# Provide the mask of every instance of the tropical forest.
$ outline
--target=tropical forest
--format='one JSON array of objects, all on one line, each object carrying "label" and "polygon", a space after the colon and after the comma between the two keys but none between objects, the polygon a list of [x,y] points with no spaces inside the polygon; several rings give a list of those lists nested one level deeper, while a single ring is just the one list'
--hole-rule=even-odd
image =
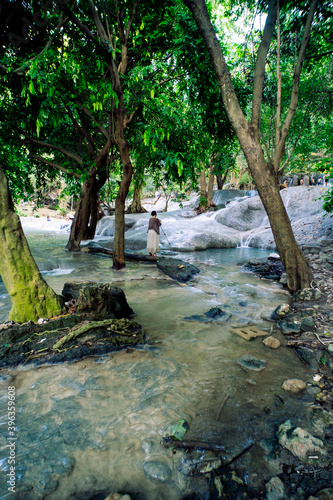
[{"label": "tropical forest", "polygon": [[0,500],[329,500],[333,495],[333,2],[325,0],[1,0],[0,9]]}]

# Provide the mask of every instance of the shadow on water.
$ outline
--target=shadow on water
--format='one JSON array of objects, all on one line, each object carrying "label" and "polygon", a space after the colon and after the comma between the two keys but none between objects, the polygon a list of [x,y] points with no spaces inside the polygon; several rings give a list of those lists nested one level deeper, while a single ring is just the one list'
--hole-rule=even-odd
[{"label": "shadow on water", "polygon": [[[136,313],[136,321],[143,325],[152,344],[150,348],[134,349],[100,358],[88,358],[77,363],[28,369],[23,367],[1,372],[1,425],[6,425],[6,389],[9,384],[16,386],[17,454],[18,498],[35,499],[47,497],[52,500],[75,498],[91,498],[94,493],[124,491],[129,493],[140,492],[142,498],[149,500],[177,500],[194,491],[203,493],[207,486],[206,479],[189,477],[181,471],[188,454],[180,450],[175,453],[163,446],[162,438],[170,425],[183,419],[190,425],[185,439],[225,445],[223,456],[229,459],[252,443],[256,446],[241,460],[241,473],[255,486],[261,483],[272,470],[266,456],[273,456],[277,425],[290,417],[296,425],[306,424],[308,416],[304,410],[308,395],[293,398],[282,391],[281,385],[288,377],[309,380],[310,374],[290,349],[282,347],[276,351],[267,349],[259,338],[249,342],[233,333],[233,325],[253,324],[269,333],[271,324],[264,319],[276,306],[287,300],[287,296],[277,284],[263,280],[243,271],[237,263],[251,258],[267,256],[268,252],[248,248],[216,250],[176,255],[200,268],[201,272],[189,286],[181,285],[162,274],[154,265],[129,262],[125,270],[113,271],[109,257],[83,254],[70,254],[64,250],[65,235],[29,235],[33,253],[47,281],[59,293],[66,281],[85,281],[112,282],[123,289],[130,305]],[[218,305],[231,317],[226,321],[206,323],[183,320],[192,315],[199,315]],[[266,360],[266,369],[260,372],[246,372],[234,361],[246,353]],[[6,433],[1,433],[0,467],[5,474],[8,470]],[[9,307],[5,291],[0,289],[1,315],[7,314]],[[0,480],[0,491],[7,492],[4,473]],[[211,458],[212,452],[201,452],[194,457]],[[1,498],[10,498],[10,494],[3,493]]]}]

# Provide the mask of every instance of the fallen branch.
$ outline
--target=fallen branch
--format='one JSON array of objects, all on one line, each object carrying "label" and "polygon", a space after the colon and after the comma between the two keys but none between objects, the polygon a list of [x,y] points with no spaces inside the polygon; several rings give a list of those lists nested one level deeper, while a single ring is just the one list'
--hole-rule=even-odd
[{"label": "fallen branch", "polygon": [[216,451],[224,451],[225,447],[222,445],[214,443],[208,443],[193,441],[180,441],[169,438],[163,437],[164,445],[166,447],[176,448],[195,449],[202,449]]},{"label": "fallen branch", "polygon": [[[96,246],[86,246],[81,248],[82,251],[89,253],[101,253],[106,255],[113,256],[114,252],[108,248]],[[125,255],[125,259],[132,260],[156,262],[158,261],[158,257],[134,254],[125,252],[124,257]]]}]

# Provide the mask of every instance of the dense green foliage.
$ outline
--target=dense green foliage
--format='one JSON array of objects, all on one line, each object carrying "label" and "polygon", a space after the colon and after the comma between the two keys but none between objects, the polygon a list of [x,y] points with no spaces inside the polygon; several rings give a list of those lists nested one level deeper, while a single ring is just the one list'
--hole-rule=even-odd
[{"label": "dense green foliage", "polygon": [[[39,191],[45,182],[58,178],[64,182],[68,196],[77,194],[105,144],[107,134],[112,126],[112,107],[117,107],[117,100],[108,71],[108,55],[119,60],[120,45],[109,47],[97,38],[94,19],[88,2],[82,0],[68,5],[71,9],[72,17],[51,2],[20,3],[7,0],[3,3],[1,33],[1,77],[0,124],[1,158],[14,196],[28,196]],[[152,177],[156,186],[173,181],[183,186],[189,181],[195,187],[202,167],[214,163],[216,174],[223,174],[234,167],[238,146],[222,105],[211,62],[195,23],[181,2],[169,1],[160,5],[147,0],[140,3],[140,11],[134,18],[128,42],[128,67],[123,79],[125,115],[130,121],[125,131],[130,147],[136,178]],[[303,172],[313,167],[319,170],[325,158],[330,162],[332,147],[332,87],[330,42],[332,19],[327,2],[320,2],[318,20],[314,26],[302,76],[298,109],[287,141],[285,159],[282,166],[285,174],[295,171]],[[211,14],[230,65],[234,86],[243,110],[250,113],[250,94],[256,53],[264,20],[264,5],[255,6],[253,2],[224,1],[210,3]],[[281,60],[283,109],[288,109],[288,101],[295,50],[299,43],[305,12],[299,2],[285,2],[281,17]],[[276,63],[277,47],[275,38],[269,56],[264,88],[262,112],[262,133],[268,156],[274,143],[273,125],[276,108]],[[112,146],[108,156],[101,168],[101,174],[110,179],[104,188],[104,197],[112,185],[112,197],[116,195],[120,170],[118,153]],[[95,6],[105,26],[117,33],[114,2],[108,2],[109,16],[97,2]],[[134,1],[123,3],[128,12],[123,18],[128,21]],[[260,27],[253,22],[255,7],[262,18]],[[87,27],[87,32],[78,29],[78,22]],[[229,36],[238,31],[238,37]]]}]

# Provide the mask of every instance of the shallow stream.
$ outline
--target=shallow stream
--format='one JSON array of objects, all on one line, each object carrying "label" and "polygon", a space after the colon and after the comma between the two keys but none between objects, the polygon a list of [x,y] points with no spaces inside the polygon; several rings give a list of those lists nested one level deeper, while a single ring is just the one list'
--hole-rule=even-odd
[{"label": "shallow stream", "polygon": [[[0,371],[1,388],[0,411],[1,418],[0,479],[1,499],[13,498],[6,485],[8,469],[7,424],[7,386],[16,386],[17,445],[16,450],[17,492],[15,498],[29,500],[43,498],[53,500],[81,498],[87,499],[98,493],[126,492],[145,500],[179,500],[193,491],[206,491],[206,478],[184,474],[190,457],[203,460],[216,456],[211,452],[187,453],[181,450],[173,451],[164,447],[162,437],[167,435],[170,424],[184,420],[190,425],[185,439],[222,445],[227,449],[221,455],[228,461],[252,443],[253,447],[240,461],[242,478],[255,486],[274,474],[274,441],[278,424],[290,417],[294,424],[306,426],[309,416],[304,409],[309,395],[289,396],[280,388],[284,380],[296,377],[310,382],[311,374],[288,347],[272,350],[264,346],[260,337],[249,342],[233,332],[231,326],[251,324],[268,332],[272,324],[265,320],[278,304],[288,301],[288,295],[278,285],[243,271],[238,264],[255,257],[265,257],[270,252],[251,248],[223,249],[176,255],[200,268],[201,272],[190,285],[182,285],[168,278],[151,263],[128,263],[125,270],[113,271],[110,257],[82,253],[70,254],[63,249],[68,237],[61,233],[46,233],[27,232],[29,243],[46,280],[59,294],[65,282],[112,282],[124,290],[129,304],[137,314],[135,320],[143,326],[150,340],[151,345],[97,358],[89,358],[76,363],[33,368],[25,367]],[[219,306],[232,317],[226,321],[204,323],[182,320],[192,315],[205,313],[213,306]],[[234,361],[246,353],[266,360],[266,368],[260,372],[246,372]],[[8,296],[0,282],[0,322],[6,320],[10,307]]]}]

